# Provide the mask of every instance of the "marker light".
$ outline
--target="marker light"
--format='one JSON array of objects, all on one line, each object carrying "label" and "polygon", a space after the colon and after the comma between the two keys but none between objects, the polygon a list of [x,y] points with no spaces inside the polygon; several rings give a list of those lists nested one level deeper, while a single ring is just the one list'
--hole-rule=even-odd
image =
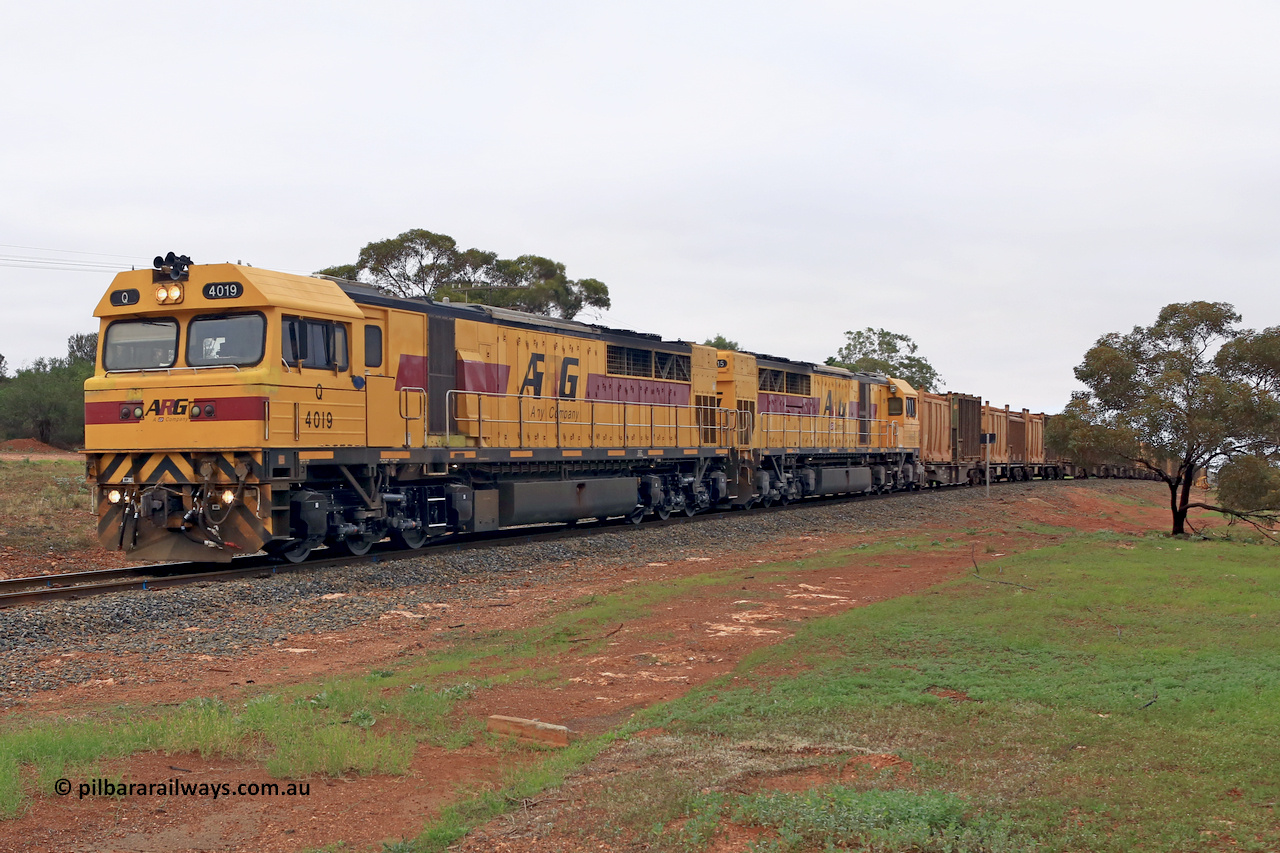
[{"label": "marker light", "polygon": [[176,303],[182,301],[183,293],[182,286],[175,284],[169,286],[167,291],[168,297],[168,301],[171,303]]},{"label": "marker light", "polygon": [[192,405],[190,412],[190,417],[193,419],[199,418],[201,415],[201,408],[197,405]]},{"label": "marker light", "polygon": [[204,408],[204,412],[206,417],[213,417],[215,413],[215,409],[213,404],[207,404]]},{"label": "marker light", "polygon": [[160,303],[165,303],[168,299],[169,287],[162,285],[156,288],[155,295],[156,301]]},{"label": "marker light", "polygon": [[117,504],[122,500],[122,495],[120,491],[115,489],[113,489],[108,492],[107,497],[108,501],[112,504]]},{"label": "marker light", "polygon": [[220,496],[223,504],[229,506],[235,501],[235,494],[234,490],[228,489],[222,492]]},{"label": "marker light", "polygon": [[120,411],[120,417],[122,420],[126,420],[130,418],[132,412],[131,407],[127,406],[123,406]]},{"label": "marker light", "polygon": [[143,417],[144,411],[141,406],[136,406],[133,411],[134,418],[140,419]]}]

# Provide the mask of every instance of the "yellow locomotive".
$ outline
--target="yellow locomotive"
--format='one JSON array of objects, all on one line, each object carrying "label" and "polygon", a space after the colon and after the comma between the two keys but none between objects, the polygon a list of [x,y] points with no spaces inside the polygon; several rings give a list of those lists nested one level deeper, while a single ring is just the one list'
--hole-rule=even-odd
[{"label": "yellow locomotive", "polygon": [[418,548],[436,536],[526,524],[621,516],[632,519],[830,494],[912,488],[924,481],[917,391],[898,379],[677,341],[487,306],[395,298],[360,283],[274,272],[235,264],[195,265],[171,254],[152,269],[118,274],[94,312],[101,320],[96,373],[85,385],[87,473],[98,493],[100,542],[137,558],[224,561],[263,549],[297,562],[322,543],[360,554],[388,535],[403,547]]}]

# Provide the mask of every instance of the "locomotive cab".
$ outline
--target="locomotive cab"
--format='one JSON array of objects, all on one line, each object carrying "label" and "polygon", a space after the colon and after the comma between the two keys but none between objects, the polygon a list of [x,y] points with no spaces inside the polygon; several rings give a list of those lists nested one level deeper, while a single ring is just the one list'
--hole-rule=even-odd
[{"label": "locomotive cab", "polygon": [[332,282],[280,274],[232,264],[195,266],[175,280],[160,270],[137,270],[118,275],[94,312],[101,322],[95,375],[85,383],[85,450],[88,477],[98,485],[100,541],[107,547],[125,549],[138,559],[229,560],[234,553],[252,553],[272,538],[272,504],[265,446],[363,445],[366,435],[361,380],[351,373],[352,358],[363,358],[359,340],[353,348],[350,328],[363,316]]},{"label": "locomotive cab", "polygon": [[886,410],[887,420],[891,424],[890,433],[892,439],[898,447],[920,447],[919,395],[917,391],[903,379],[890,378],[889,395],[886,401]]}]

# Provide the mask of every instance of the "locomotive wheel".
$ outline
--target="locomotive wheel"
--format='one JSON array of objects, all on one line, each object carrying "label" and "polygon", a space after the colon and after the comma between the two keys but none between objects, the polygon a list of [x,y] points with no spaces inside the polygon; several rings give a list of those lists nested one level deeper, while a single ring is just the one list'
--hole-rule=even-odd
[{"label": "locomotive wheel", "polygon": [[415,550],[421,548],[425,545],[429,538],[428,532],[420,528],[400,530],[393,531],[391,538],[394,545],[398,548]]},{"label": "locomotive wheel", "polygon": [[638,526],[642,521],[645,513],[643,508],[638,508],[631,513],[631,514],[627,516],[627,521]]},{"label": "locomotive wheel", "polygon": [[774,498],[771,496],[767,496],[760,499],[760,505],[765,508],[771,507],[774,502]]},{"label": "locomotive wheel", "polygon": [[282,558],[290,563],[296,564],[306,561],[312,550],[312,546],[304,539],[296,539],[280,544],[271,546],[267,551],[272,557]]},{"label": "locomotive wheel", "polygon": [[368,553],[371,549],[374,543],[359,535],[356,535],[343,538],[335,543],[338,548],[349,553],[353,556],[362,556]]},{"label": "locomotive wheel", "polygon": [[660,520],[665,521],[670,517],[671,512],[669,508],[663,505],[654,508],[654,515]]},{"label": "locomotive wheel", "polygon": [[686,502],[684,506],[684,513],[687,517],[691,517],[697,514],[698,510],[697,506],[691,503]]}]

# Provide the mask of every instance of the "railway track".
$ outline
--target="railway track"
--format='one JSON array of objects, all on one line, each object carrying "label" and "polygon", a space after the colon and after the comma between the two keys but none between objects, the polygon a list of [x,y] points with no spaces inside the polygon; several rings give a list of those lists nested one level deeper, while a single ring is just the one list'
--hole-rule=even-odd
[{"label": "railway track", "polygon": [[[217,582],[336,567],[401,559],[456,550],[467,550],[580,536],[632,527],[624,518],[601,522],[511,529],[488,534],[468,534],[450,537],[445,541],[414,550],[396,550],[385,544],[363,556],[337,555],[330,549],[319,550],[310,559],[296,564],[277,560],[261,554],[235,558],[230,566],[184,562],[56,574],[0,580],[0,609],[60,600],[72,600],[122,591],[151,591],[186,585]],[[814,498],[773,507],[756,507],[738,512],[749,514],[785,511],[799,507],[890,498],[910,494],[930,494],[936,490]],[[708,521],[722,516],[725,510],[688,516],[674,515],[667,519],[654,518],[644,522],[644,526],[664,526]],[[1005,483],[992,483],[997,488]]]},{"label": "railway track", "polygon": [[[0,608],[37,604],[59,600],[71,600],[121,591],[150,591],[192,584],[207,583],[296,572],[307,572],[329,567],[371,563],[458,550],[496,546],[516,542],[543,541],[560,537],[580,535],[599,529],[616,529],[621,522],[610,522],[606,525],[556,525],[534,530],[527,528],[502,531],[495,534],[458,536],[421,549],[397,550],[387,545],[360,556],[338,554],[330,549],[319,550],[308,560],[297,564],[277,560],[261,554],[235,558],[230,566],[184,562],[46,575],[0,580]],[[654,522],[663,525],[677,522],[672,520]]]}]

